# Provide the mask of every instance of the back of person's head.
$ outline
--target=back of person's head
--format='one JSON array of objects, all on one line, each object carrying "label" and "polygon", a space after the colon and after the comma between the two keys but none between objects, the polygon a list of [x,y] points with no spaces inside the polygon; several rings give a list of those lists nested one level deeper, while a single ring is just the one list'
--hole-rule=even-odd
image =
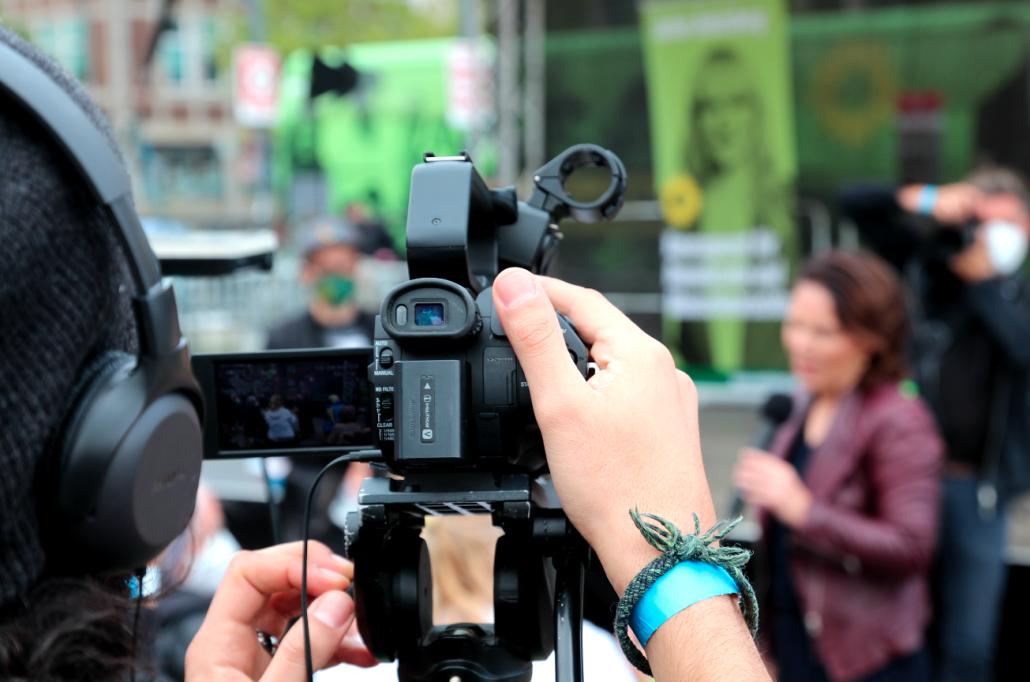
[{"label": "back of person's head", "polygon": [[825,288],[833,299],[836,315],[843,330],[862,341],[871,349],[869,363],[859,385],[863,388],[868,389],[905,378],[907,371],[905,351],[909,330],[909,322],[904,290],[900,280],[884,261],[867,252],[832,251],[813,258],[805,264],[798,280],[813,282]]},{"label": "back of person's head", "polygon": [[[127,665],[131,647],[125,584],[122,579],[81,576],[54,576],[50,570],[41,519],[51,501],[46,459],[82,372],[94,358],[109,350],[135,351],[136,334],[129,296],[127,263],[110,220],[87,191],[66,157],[34,119],[0,95],[0,329],[0,468],[0,676],[4,679],[110,679]],[[50,60],[13,33],[0,26],[0,40],[45,69],[97,125],[114,148],[114,138],[103,116],[79,85]]]},{"label": "back of person's head", "polygon": [[1005,167],[987,164],[978,166],[965,178],[965,182],[974,187],[984,194],[989,196],[1003,194],[1015,196],[1023,202],[1024,207],[1030,210],[1030,193],[1025,182],[1018,173]]}]

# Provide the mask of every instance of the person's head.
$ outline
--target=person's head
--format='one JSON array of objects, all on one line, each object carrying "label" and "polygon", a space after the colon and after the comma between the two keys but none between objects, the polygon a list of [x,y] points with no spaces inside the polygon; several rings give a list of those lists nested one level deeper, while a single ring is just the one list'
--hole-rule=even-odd
[{"label": "person's head", "polygon": [[277,410],[283,406],[283,401],[280,395],[274,393],[269,400],[269,410]]},{"label": "person's head", "polygon": [[1025,182],[1014,172],[1006,168],[995,166],[981,166],[966,177],[965,182],[979,190],[980,196],[975,209],[977,220],[984,223],[994,220],[1004,221],[1019,226],[1030,234],[1030,193]]},{"label": "person's head", "polygon": [[840,395],[856,388],[870,388],[884,383],[898,381],[906,375],[904,351],[908,329],[906,303],[901,283],[887,265],[874,256],[859,252],[832,252],[815,258],[807,263],[792,290],[789,306],[782,327],[782,341],[789,358],[792,373],[806,390],[815,395]]},{"label": "person's head", "polygon": [[[51,568],[55,548],[45,541],[41,521],[52,501],[53,481],[48,478],[55,442],[85,368],[110,350],[136,352],[137,340],[131,305],[127,259],[109,215],[99,207],[66,156],[36,121],[0,93],[0,316],[0,408],[5,416],[0,426],[0,594],[0,677],[21,679],[114,678],[113,670],[129,656],[125,624],[127,602],[116,599],[127,592],[123,578],[90,578],[83,573],[56,577]],[[51,61],[14,34],[0,26],[0,41],[41,67],[89,117],[116,151],[115,140],[105,119],[80,86]],[[63,677],[73,655],[77,655],[82,668]],[[110,594],[103,585],[115,586]]]},{"label": "person's head", "polygon": [[301,249],[304,260],[301,272],[302,281],[312,287],[315,301],[331,308],[352,305],[354,298],[354,276],[361,257],[361,236],[357,229],[344,220],[329,216],[316,219],[304,227],[301,239]]},{"label": "person's head", "polygon": [[702,183],[711,176],[754,163],[761,132],[760,106],[752,75],[736,51],[727,47],[719,47],[708,53],[697,72],[689,113],[690,119],[690,135],[688,155],[694,173]]}]

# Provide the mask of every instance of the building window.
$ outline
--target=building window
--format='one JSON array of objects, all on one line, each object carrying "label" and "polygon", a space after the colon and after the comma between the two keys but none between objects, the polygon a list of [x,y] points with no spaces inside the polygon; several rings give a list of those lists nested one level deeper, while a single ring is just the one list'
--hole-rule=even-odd
[{"label": "building window", "polygon": [[178,26],[174,26],[165,30],[160,37],[157,50],[159,69],[166,81],[173,84],[181,84],[185,80],[184,55],[182,35]]},{"label": "building window", "polygon": [[150,202],[156,205],[171,201],[200,199],[215,200],[222,198],[224,193],[222,165],[217,149],[209,145],[163,145],[159,146],[143,145],[140,150],[145,191]]},{"label": "building window", "polygon": [[202,27],[201,44],[202,76],[205,81],[211,82],[219,80],[220,72],[217,51],[219,38],[220,38],[218,25],[211,18],[203,20]]},{"label": "building window", "polygon": [[33,40],[42,51],[49,55],[77,79],[84,81],[89,78],[89,41],[90,37],[88,21],[80,18],[70,18],[61,20],[39,23],[32,33]]}]

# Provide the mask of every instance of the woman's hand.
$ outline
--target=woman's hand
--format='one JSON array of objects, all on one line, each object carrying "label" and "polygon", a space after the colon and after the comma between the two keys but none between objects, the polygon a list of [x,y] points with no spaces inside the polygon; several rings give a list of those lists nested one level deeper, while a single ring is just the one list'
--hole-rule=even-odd
[{"label": "woman's hand", "polygon": [[[693,514],[697,512],[705,529],[715,522],[715,515],[701,458],[696,390],[690,378],[676,369],[672,356],[663,345],[643,332],[598,292],[512,268],[498,275],[493,288],[495,307],[526,376],[536,419],[542,432],[549,467],[561,504],[572,522],[598,554],[612,584],[618,592],[658,553],[644,541],[627,513],[633,508],[669,518],[685,532],[693,532]],[[569,317],[601,370],[587,382],[570,360],[554,309]]]},{"label": "woman's hand", "polygon": [[[204,621],[186,653],[186,680],[193,681],[216,679],[223,680],[306,681],[303,627],[299,622],[284,635],[274,656],[270,656],[257,640],[259,631],[275,636],[282,635],[291,619],[300,615],[300,595],[303,544],[298,542],[256,551],[240,552],[234,558],[214,597]],[[315,670],[341,662],[364,666],[374,665],[376,661],[364,646],[344,637],[354,620],[354,603],[345,592],[353,577],[353,565],[313,540],[309,545],[307,586],[309,597],[315,597],[308,610],[313,665]]]},{"label": "woman's hand", "polygon": [[797,528],[804,524],[812,504],[812,495],[791,464],[766,452],[752,448],[745,448],[742,453],[734,474],[734,482],[746,502],[755,506],[765,508],[787,526]]}]

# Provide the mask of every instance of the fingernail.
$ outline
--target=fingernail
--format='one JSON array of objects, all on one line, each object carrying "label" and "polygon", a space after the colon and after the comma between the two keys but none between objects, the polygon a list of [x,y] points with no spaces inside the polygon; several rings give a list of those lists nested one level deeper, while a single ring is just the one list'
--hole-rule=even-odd
[{"label": "fingernail", "polygon": [[336,554],[332,554],[331,557],[332,561],[344,572],[353,572],[353,565],[351,561],[344,557]]},{"label": "fingernail", "polygon": [[347,625],[351,615],[351,601],[346,595],[340,592],[329,592],[322,596],[314,605],[312,615],[330,628],[339,629]]},{"label": "fingernail", "polygon": [[538,286],[534,277],[524,269],[512,268],[503,272],[495,279],[494,288],[502,304],[507,308],[512,309],[533,298],[538,293]]},{"label": "fingernail", "polygon": [[319,567],[319,571],[328,578],[334,582],[338,582],[342,580],[349,581],[350,577],[348,574],[336,569],[324,567]]}]

